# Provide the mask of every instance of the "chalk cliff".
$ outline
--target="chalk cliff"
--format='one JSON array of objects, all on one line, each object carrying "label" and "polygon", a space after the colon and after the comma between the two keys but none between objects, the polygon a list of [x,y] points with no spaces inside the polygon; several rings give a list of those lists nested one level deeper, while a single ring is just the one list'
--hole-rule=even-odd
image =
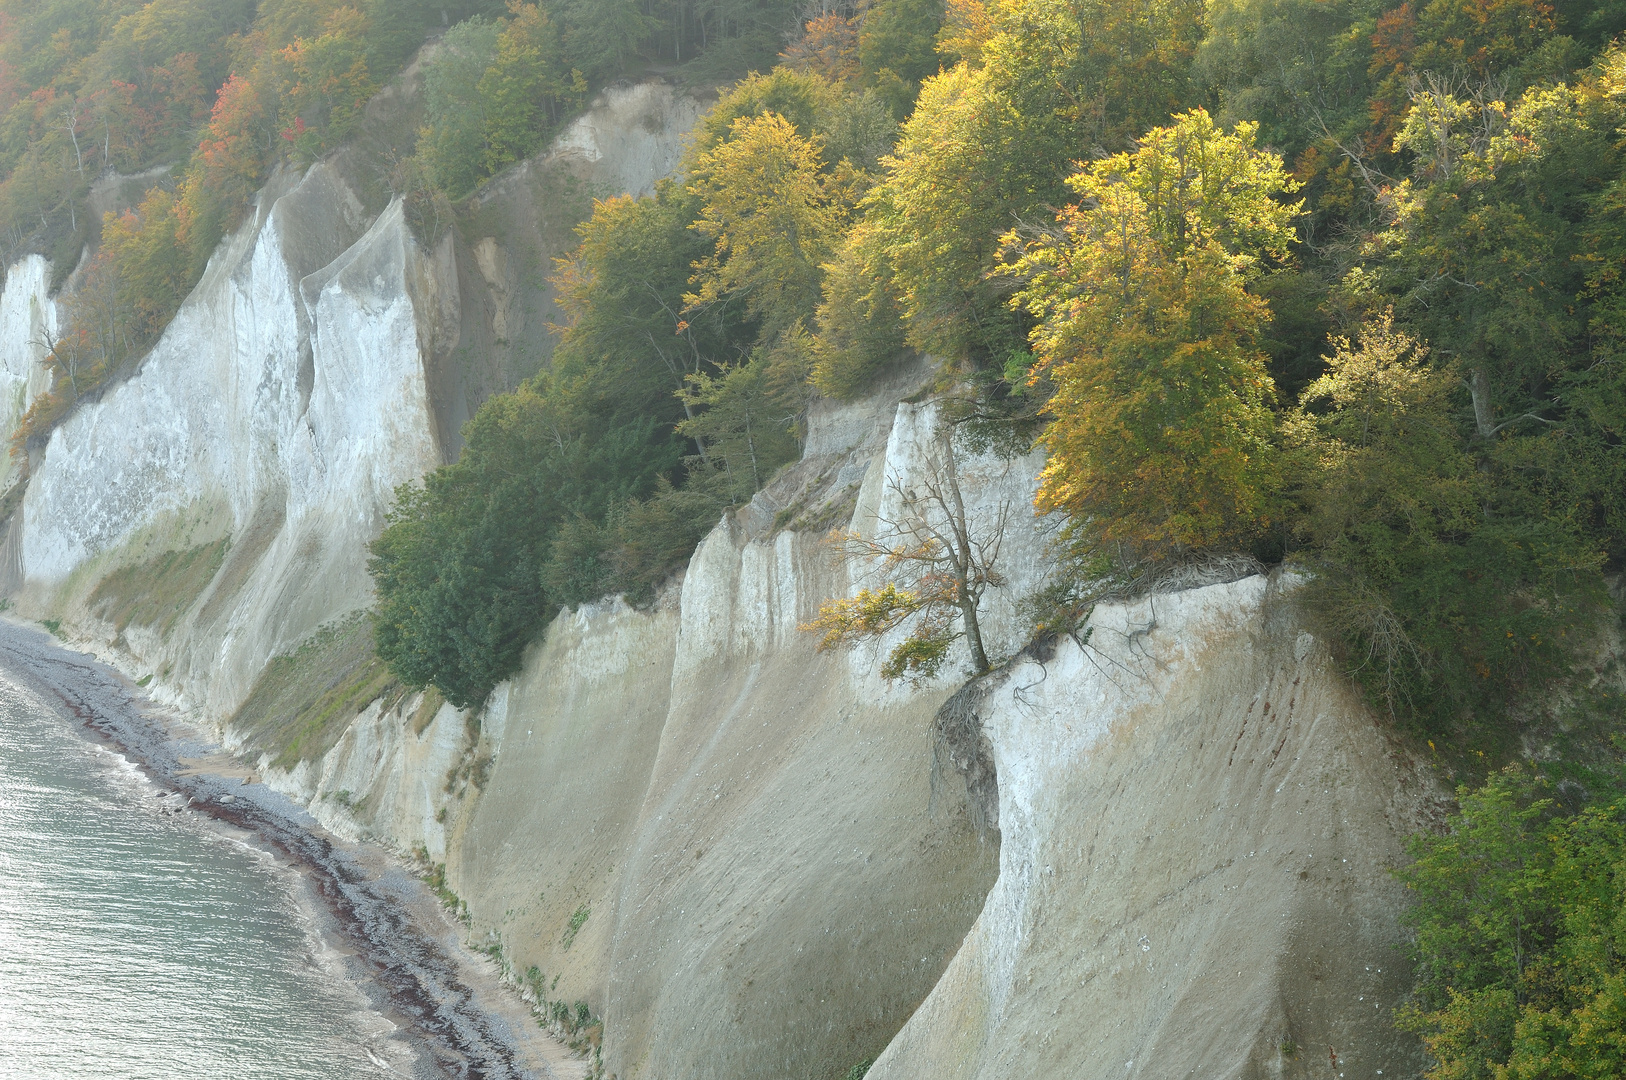
[{"label": "chalk cliff", "polygon": [[[459,259],[460,238],[448,233],[428,249],[413,238],[397,200],[371,216],[341,164],[318,164],[301,175],[280,171],[259,195],[254,214],[216,251],[203,278],[135,373],[81,406],[53,433],[6,535],[7,586],[23,610],[107,623],[95,633],[145,674],[162,673],[160,694],[212,717],[229,716],[247,696],[266,660],[296,646],[321,626],[371,603],[365,546],[380,530],[393,489],[455,455],[457,429],[481,399],[523,376],[500,358],[465,364],[471,339],[488,332],[493,315],[464,293],[471,261],[494,267],[511,257],[539,263],[564,249],[587,192],[644,191],[675,163],[699,105],[662,83],[649,83],[607,91],[564,135],[557,151],[483,196],[487,206],[525,219],[532,228],[470,238],[486,259]],[[6,407],[19,414],[39,382],[37,341],[56,318],[45,261],[35,256],[10,269],[0,307],[0,379],[6,380]],[[165,592],[162,618],[130,617],[139,592]],[[197,573],[177,574],[175,552],[196,552]],[[551,225],[534,203],[558,192]],[[526,333],[545,341],[545,327],[535,318]]]},{"label": "chalk cliff", "polygon": [[1422,1069],[1418,1045],[1395,1032],[1391,1016],[1412,985],[1395,916],[1405,901],[1386,871],[1403,859],[1403,837],[1423,826],[1431,783],[1393,750],[1311,633],[1303,629],[1279,583],[1255,577],[1097,608],[1085,636],[1063,638],[965,691],[950,707],[987,735],[997,772],[1001,859],[999,876],[974,927],[941,981],[869,1073],[871,1078],[1281,1076],[1408,1076]]},{"label": "chalk cliff", "polygon": [[[909,513],[903,499],[941,446],[937,406],[916,399],[931,372],[904,364],[864,402],[816,406],[803,458],[714,530],[649,610],[613,598],[562,613],[478,715],[396,690],[365,701],[321,743],[291,748],[232,718],[276,670],[297,682],[305,652],[342,638],[371,599],[364,561],[394,488],[457,453],[457,428],[485,396],[545,364],[548,292],[539,275],[592,195],[645,190],[674,165],[699,105],[655,82],[610,91],[540,159],[490,185],[461,229],[426,247],[413,237],[396,202],[374,210],[339,163],[276,176],[141,368],[54,431],[4,536],[3,585],[24,614],[59,620],[74,639],[151,682],[148,691],[206,721],[330,827],[444,864],[446,885],[466,904],[472,936],[553,1001],[583,1002],[604,1021],[603,1066],[624,1080],[706,1077],[836,1078],[879,1054],[872,1077],[1304,1076],[1333,1064],[1365,1076],[1415,1073],[1416,1045],[1393,1031],[1389,1012],[1405,989],[1393,865],[1428,796],[1294,616],[1289,589],[1256,576],[1100,608],[1085,635],[1029,650],[1018,604],[1045,582],[1050,525],[1030,510],[1039,459],[961,454],[962,482],[973,523],[1007,522],[1000,564],[1010,583],[990,595],[984,633],[1004,667],[962,691],[964,655],[924,686],[880,680],[877,648],[821,653],[799,624],[867,580],[824,542],[832,526],[874,534]],[[55,316],[43,259],[12,267],[0,303],[0,400],[16,414],[39,387],[34,341]]]}]

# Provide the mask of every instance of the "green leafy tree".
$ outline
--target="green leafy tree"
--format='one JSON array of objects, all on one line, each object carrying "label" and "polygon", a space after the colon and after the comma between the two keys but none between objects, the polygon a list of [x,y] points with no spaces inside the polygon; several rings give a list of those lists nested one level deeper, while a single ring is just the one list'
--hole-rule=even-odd
[{"label": "green leafy tree", "polygon": [[[1472,505],[1402,515],[1410,483],[1400,472],[1430,466],[1400,443],[1373,458],[1372,491],[1391,489],[1394,503],[1366,503],[1365,519],[1339,541],[1346,582],[1368,598],[1362,605],[1403,629],[1428,673],[1409,679],[1409,699],[1396,708],[1436,732],[1490,739],[1520,691],[1563,676],[1592,634],[1603,586],[1598,572],[1606,552],[1619,551],[1618,450],[1610,449],[1619,379],[1603,330],[1615,287],[1594,275],[1615,247],[1604,206],[1621,167],[1611,132],[1620,121],[1608,66],[1579,85],[1533,88],[1513,104],[1454,92],[1444,82],[1419,83],[1398,141],[1414,162],[1413,174],[1385,193],[1389,222],[1367,260],[1346,280],[1350,295],[1363,304],[1395,303],[1395,320],[1431,347],[1438,369],[1455,374],[1453,407],[1431,407],[1431,426],[1452,429],[1452,453],[1433,462],[1445,476],[1472,475]],[[1379,483],[1381,469],[1401,470]]]},{"label": "green leafy tree", "polygon": [[936,39],[943,20],[944,0],[876,0],[863,13],[857,38],[857,50],[863,81],[876,89],[900,120],[912,110],[921,81],[939,71],[940,62],[936,49]]},{"label": "green leafy tree", "polygon": [[425,72],[426,124],[420,135],[417,151],[437,185],[454,197],[468,193],[482,177],[485,160],[485,108],[479,85],[495,57],[501,28],[497,24],[476,17],[459,24],[445,34],[435,57]]},{"label": "green leafy tree", "polygon": [[691,377],[741,357],[755,338],[755,328],[745,319],[743,305],[718,304],[687,313],[685,297],[694,266],[712,246],[690,226],[699,210],[698,200],[679,184],[664,181],[651,199],[620,198],[596,202],[592,216],[577,229],[582,243],[572,258],[561,260],[554,281],[563,315],[552,365],[558,383],[574,386],[595,408],[619,415],[672,415],[672,423],[697,415],[683,397]]},{"label": "green leafy tree", "polygon": [[369,565],[379,597],[374,636],[379,655],[403,681],[420,686],[432,683],[461,708],[480,704],[495,684],[518,670],[525,649],[564,600],[546,591],[547,567],[564,523],[583,518],[602,519],[610,506],[649,495],[679,466],[677,441],[647,417],[616,426],[563,404],[558,390],[545,384],[490,398],[465,429],[465,448],[460,460],[400,489],[386,528],[373,546]]},{"label": "green leafy tree", "polygon": [[480,99],[485,138],[483,169],[488,175],[536,151],[563,112],[581,106],[588,85],[580,70],[569,68],[561,31],[542,6],[514,1],[509,6],[510,17],[498,35],[491,66],[481,75],[476,90]]},{"label": "green leafy tree", "polygon": [[1626,950],[1621,935],[1626,919],[1626,802],[1598,803],[1572,815],[1559,809],[1545,780],[1527,768],[1513,765],[1476,790],[1459,789],[1461,808],[1444,835],[1414,837],[1410,846],[1415,862],[1399,874],[1417,898],[1409,918],[1416,931],[1414,950],[1419,980],[1415,1004],[1401,1014],[1402,1026],[1420,1033],[1434,1063],[1425,1075],[1431,1080],[1503,1077],[1536,1080],[1616,1077],[1626,1065]]},{"label": "green leafy tree", "polygon": [[1056,0],[989,4],[976,49],[977,64],[965,63],[926,81],[881,183],[868,195],[863,210],[896,283],[911,345],[939,355],[999,365],[1020,347],[1027,327],[1005,306],[1009,283],[992,277],[1000,237],[1017,221],[1039,219],[1066,199],[1066,179],[1076,161],[1100,148],[1120,151],[1136,136],[1194,100],[1187,70],[1201,30],[1202,5],[1184,0],[1164,0],[1131,8],[1105,3],[1066,3]]},{"label": "green leafy tree", "polygon": [[682,398],[693,413],[676,428],[708,451],[712,464],[723,472],[723,487],[732,502],[745,502],[767,481],[779,466],[795,458],[800,450],[795,433],[799,403],[795,378],[781,379],[771,356],[759,353],[746,362],[722,366],[715,374],[703,370],[690,376]]},{"label": "green leafy tree", "polygon": [[657,20],[645,14],[645,5],[638,0],[556,0],[557,13],[565,31],[565,45],[573,65],[592,79],[601,79],[621,70],[642,44],[658,27]]},{"label": "green leafy tree", "polygon": [[1338,338],[1325,375],[1306,389],[1295,432],[1308,457],[1302,461],[1303,531],[1316,572],[1308,594],[1344,636],[1355,673],[1381,706],[1439,737],[1457,734],[1468,716],[1476,746],[1497,746],[1491,720],[1499,719],[1514,693],[1562,676],[1578,648],[1591,639],[1597,609],[1596,560],[1577,550],[1563,522],[1485,514],[1494,501],[1494,480],[1478,464],[1459,423],[1462,383],[1455,368],[1430,366],[1425,348],[1383,315],[1364,327],[1353,341]]},{"label": "green leafy tree", "polygon": [[823,296],[816,316],[817,333],[812,342],[814,357],[810,380],[820,393],[840,400],[859,397],[877,373],[904,353],[905,340],[897,287],[871,226],[861,220],[848,232],[831,263],[827,264]]},{"label": "green leafy tree", "polygon": [[1337,139],[1354,145],[1370,121],[1368,100],[1371,89],[1372,36],[1378,16],[1390,6],[1380,0],[1220,0],[1209,7],[1210,27],[1196,58],[1196,74],[1221,93],[1223,120],[1259,122],[1261,142],[1294,157],[1320,143],[1320,154],[1331,152],[1337,165]]}]

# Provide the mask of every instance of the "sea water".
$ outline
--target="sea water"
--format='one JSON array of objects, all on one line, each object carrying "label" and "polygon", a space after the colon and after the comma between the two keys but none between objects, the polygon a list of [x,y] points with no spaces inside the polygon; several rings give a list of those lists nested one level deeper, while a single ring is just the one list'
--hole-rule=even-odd
[{"label": "sea water", "polygon": [[0,672],[0,1079],[143,1078],[364,1078],[392,1074],[373,1049],[386,1026],[327,959],[310,923],[301,913],[297,879],[263,853],[222,834],[198,814],[179,809],[117,754],[78,736],[70,715]]}]

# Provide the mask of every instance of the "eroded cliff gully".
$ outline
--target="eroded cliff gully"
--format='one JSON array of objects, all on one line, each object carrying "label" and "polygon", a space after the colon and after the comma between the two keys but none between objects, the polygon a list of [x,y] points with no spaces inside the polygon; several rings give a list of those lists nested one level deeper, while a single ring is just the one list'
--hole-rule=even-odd
[{"label": "eroded cliff gully", "polygon": [[[398,203],[372,214],[337,167],[277,176],[140,369],[55,430],[6,529],[3,585],[25,616],[57,619],[73,640],[150,683],[152,696],[203,721],[332,829],[444,864],[447,886],[467,905],[472,937],[557,1001],[583,1001],[604,1020],[603,1063],[620,1078],[832,1078],[879,1054],[871,1077],[1309,1076],[1325,1074],[1404,1076],[1417,1070],[1417,1045],[1393,1031],[1390,1011],[1406,991],[1393,865],[1428,804],[1428,782],[1391,750],[1276,583],[1258,575],[1097,609],[1090,634],[1026,652],[959,694],[963,656],[929,684],[885,683],[873,649],[820,653],[800,624],[863,581],[825,542],[832,525],[874,534],[892,520],[938,438],[937,406],[912,400],[930,372],[904,364],[864,402],[816,406],[803,459],[705,539],[682,576],[646,611],[613,598],[563,614],[476,716],[415,694],[375,699],[323,745],[267,747],[231,720],[273,661],[330,638],[371,601],[364,559],[395,487],[456,454],[456,429],[481,399],[544,364],[547,292],[535,270],[562,247],[587,194],[644,190],[673,166],[699,106],[657,83],[608,92],[551,152],[490,186],[464,230],[426,249],[409,234]],[[1030,511],[1039,460],[970,456],[960,463],[972,521],[1009,520],[1001,562],[1010,584],[991,595],[984,625],[992,652],[1010,657],[1025,641],[1017,603],[1045,581],[1049,525]],[[0,374],[11,421],[39,388],[36,342],[55,316],[43,259],[13,266],[0,299]]]}]

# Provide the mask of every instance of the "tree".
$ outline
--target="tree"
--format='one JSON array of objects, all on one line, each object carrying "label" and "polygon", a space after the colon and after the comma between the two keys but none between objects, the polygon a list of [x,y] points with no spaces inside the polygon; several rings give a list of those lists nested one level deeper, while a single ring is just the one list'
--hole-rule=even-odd
[{"label": "tree", "polygon": [[812,343],[815,359],[810,379],[821,394],[842,400],[860,397],[875,373],[897,359],[905,347],[896,283],[878,248],[873,228],[862,220],[849,231],[831,263],[827,265],[823,297],[817,313],[817,334]]},{"label": "tree", "polygon": [[281,96],[281,137],[292,144],[297,157],[310,162],[345,138],[353,129],[377,85],[368,69],[366,39],[370,28],[364,15],[353,7],[339,7],[324,20],[321,34],[297,38],[280,53],[288,72]]},{"label": "tree", "polygon": [[[1437,376],[1446,378],[1434,401],[1402,421],[1412,434],[1376,453],[1339,456],[1340,468],[1322,472],[1307,490],[1358,479],[1359,499],[1325,488],[1323,505],[1348,504],[1335,538],[1315,518],[1316,552],[1330,592],[1392,622],[1416,648],[1417,669],[1378,699],[1438,737],[1511,740],[1504,721],[1519,693],[1564,678],[1595,635],[1604,557],[1622,551],[1616,402],[1621,382],[1610,330],[1620,234],[1610,200],[1622,168],[1614,130],[1621,124],[1618,78],[1607,59],[1576,86],[1534,87],[1510,105],[1488,91],[1436,78],[1418,78],[1398,143],[1413,162],[1412,174],[1382,194],[1388,220],[1364,262],[1344,281],[1343,300],[1375,309],[1393,303],[1395,324],[1429,346]],[[1309,402],[1323,425],[1341,410]]]},{"label": "tree", "polygon": [[580,106],[588,86],[581,72],[568,67],[560,29],[540,5],[511,0],[509,18],[499,34],[492,63],[480,78],[477,88],[481,101],[485,134],[484,170],[488,175],[536,151],[562,110]]},{"label": "tree", "polygon": [[685,395],[691,377],[747,354],[756,329],[744,320],[743,304],[715,304],[698,311],[685,311],[685,295],[695,263],[704,258],[709,245],[690,227],[699,208],[693,195],[674,182],[663,181],[652,198],[621,197],[596,202],[591,216],[576,229],[582,243],[570,259],[560,259],[553,279],[563,316],[551,365],[558,379],[581,387],[583,395],[603,397],[603,410],[618,415],[672,415],[672,423],[697,415]]},{"label": "tree", "polygon": [[860,77],[858,16],[846,10],[824,12],[806,22],[802,33],[781,56],[782,63],[796,71],[815,73],[833,82],[855,81]]},{"label": "tree", "polygon": [[1417,900],[1407,919],[1417,931],[1413,950],[1418,978],[1417,998],[1400,1015],[1401,1026],[1420,1034],[1433,1062],[1427,1080],[1485,1077],[1540,1079],[1618,1077],[1626,1067],[1626,957],[1621,935],[1626,915],[1626,800],[1601,799],[1573,814],[1563,811],[1548,780],[1525,766],[1510,766],[1477,789],[1459,788],[1460,809],[1444,834],[1414,837],[1409,846],[1415,862],[1399,874]]},{"label": "tree", "polygon": [[1367,97],[1370,90],[1371,38],[1377,16],[1387,4],[1380,0],[1219,0],[1210,6],[1210,30],[1197,53],[1197,73],[1220,93],[1224,120],[1260,122],[1260,141],[1293,157],[1330,135],[1354,143],[1370,121]]},{"label": "tree", "polygon": [[808,320],[819,303],[823,263],[828,259],[843,223],[842,209],[826,191],[822,176],[822,140],[801,137],[786,119],[771,112],[734,121],[729,138],[698,158],[692,187],[703,206],[693,228],[715,244],[711,255],[697,263],[692,281],[697,290],[684,298],[690,311],[736,296],[743,298],[747,312],[761,323],[761,340],[771,342]]},{"label": "tree", "polygon": [[1558,679],[1591,636],[1598,595],[1595,557],[1574,543],[1570,526],[1560,520],[1486,513],[1497,504],[1494,477],[1481,468],[1460,424],[1461,368],[1428,363],[1428,350],[1383,313],[1364,324],[1353,339],[1335,338],[1326,374],[1305,389],[1301,411],[1287,426],[1299,449],[1300,534],[1309,542],[1304,558],[1316,570],[1306,595],[1343,638],[1354,674],[1379,706],[1440,738],[1456,736],[1466,724],[1480,745],[1493,745],[1494,727],[1515,692]]},{"label": "tree", "polygon": [[484,175],[485,149],[485,112],[479,84],[495,57],[501,28],[495,23],[476,17],[454,26],[444,35],[440,48],[424,74],[426,126],[419,133],[417,151],[437,185],[454,198],[469,193]]},{"label": "tree", "polygon": [[833,537],[849,564],[863,566],[886,580],[880,588],[862,588],[855,597],[831,599],[821,607],[818,618],[800,628],[821,635],[819,651],[884,637],[913,620],[914,630],[894,647],[880,669],[884,678],[926,680],[938,674],[954,641],[965,639],[975,675],[987,674],[991,666],[982,635],[978,610],[986,590],[1005,586],[1005,578],[997,567],[1010,508],[1002,503],[993,521],[979,528],[969,518],[960,487],[952,433],[942,433],[930,448],[917,481],[909,484],[894,476],[890,486],[897,497],[898,517],[880,520],[874,536],[851,532]]},{"label": "tree", "polygon": [[862,206],[881,255],[894,273],[910,344],[941,357],[999,368],[1022,345],[1027,326],[1006,304],[1010,281],[988,274],[996,265],[1000,237],[1018,221],[1036,220],[1064,201],[1072,163],[1101,149],[1121,150],[1141,132],[1195,99],[1186,72],[1201,31],[1202,5],[1191,0],[1161,0],[1128,6],[1091,0],[999,0],[987,4],[973,63],[966,62],[926,80],[893,154],[885,162],[887,175]]},{"label": "tree", "polygon": [[1417,606],[1396,593],[1457,572],[1459,559],[1447,559],[1453,543],[1472,532],[1482,485],[1452,418],[1455,380],[1449,371],[1427,366],[1428,348],[1396,328],[1387,312],[1360,328],[1354,339],[1335,338],[1325,374],[1303,391],[1300,413],[1286,425],[1303,458],[1300,532],[1310,542],[1317,573],[1309,588],[1310,602],[1327,614],[1343,635],[1354,673],[1390,713],[1405,712],[1428,677],[1430,648],[1444,643],[1417,624]]},{"label": "tree", "polygon": [[865,83],[877,90],[899,119],[907,116],[913,106],[921,81],[937,72],[940,66],[935,40],[943,20],[944,0],[874,0],[861,17],[857,43],[858,58]]},{"label": "tree", "polygon": [[555,0],[556,9],[565,29],[565,47],[574,65],[592,79],[601,79],[620,70],[628,58],[660,26],[657,20],[645,14],[645,5],[639,0]]},{"label": "tree", "polygon": [[375,633],[378,654],[405,683],[418,686],[432,683],[460,708],[478,705],[498,682],[517,671],[526,648],[551,618],[564,598],[548,591],[548,582],[570,577],[548,569],[563,524],[583,518],[600,525],[611,508],[650,496],[681,464],[676,438],[650,415],[618,422],[545,379],[488,399],[465,428],[465,448],[459,460],[399,489],[385,529],[372,546],[369,567],[379,596]]},{"label": "tree", "polygon": [[1041,439],[1049,452],[1037,506],[1070,514],[1076,534],[1093,542],[1124,543],[1145,556],[1246,544],[1269,524],[1274,484],[1272,386],[1257,340],[1269,310],[1245,285],[1273,259],[1284,259],[1294,238],[1290,223],[1299,207],[1278,198],[1294,189],[1275,155],[1255,147],[1252,124],[1226,134],[1200,109],[1146,134],[1140,149],[1092,163],[1069,181],[1083,201],[1059,212],[1056,228],[1026,242],[1013,231],[1011,272],[1026,281],[1013,300],[1040,320],[1031,337],[1038,367],[1057,387],[1049,407],[1054,420]]}]

